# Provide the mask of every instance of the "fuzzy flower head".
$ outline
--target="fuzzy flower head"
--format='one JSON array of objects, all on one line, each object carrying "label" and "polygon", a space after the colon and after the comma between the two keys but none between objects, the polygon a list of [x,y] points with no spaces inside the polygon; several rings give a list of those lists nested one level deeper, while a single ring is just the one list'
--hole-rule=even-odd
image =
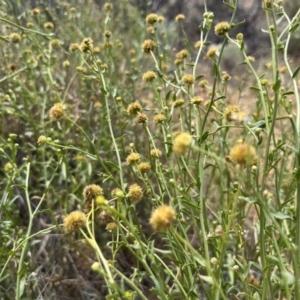
[{"label": "fuzzy flower head", "polygon": [[216,57],[217,55],[218,49],[216,47],[212,47],[207,51],[206,56],[208,59],[212,59]]},{"label": "fuzzy flower head", "polygon": [[139,161],[141,157],[139,153],[133,152],[129,154],[126,159],[126,163],[129,165],[135,164],[135,163],[139,162]]},{"label": "fuzzy flower head", "polygon": [[99,196],[103,195],[103,190],[100,186],[95,184],[92,184],[85,187],[83,193],[84,198],[88,201],[92,201],[96,199]]},{"label": "fuzzy flower head", "polygon": [[184,49],[180,51],[176,54],[176,58],[179,59],[184,59],[188,57],[189,56],[189,52],[185,49]]},{"label": "fuzzy flower head", "polygon": [[149,14],[146,18],[146,23],[149,25],[154,25],[158,20],[158,15],[153,13]]},{"label": "fuzzy flower head", "polygon": [[9,38],[11,42],[17,44],[18,42],[19,44],[21,40],[21,36],[17,33],[11,33],[9,37]]},{"label": "fuzzy flower head", "polygon": [[221,22],[217,24],[216,23],[215,30],[215,34],[220,37],[224,36],[225,34],[229,32],[230,28],[230,24],[227,22]]},{"label": "fuzzy flower head", "polygon": [[129,188],[128,195],[133,202],[137,202],[141,200],[143,196],[143,191],[141,187],[137,184],[133,184],[129,186]]},{"label": "fuzzy flower head", "polygon": [[194,97],[190,100],[191,105],[192,104],[199,105],[203,100],[203,98],[199,96],[196,96]]},{"label": "fuzzy flower head", "polygon": [[136,117],[136,118],[135,120],[137,124],[146,124],[148,120],[148,119],[147,115],[143,113],[139,113]]},{"label": "fuzzy flower head", "polygon": [[196,49],[200,49],[201,45],[202,45],[201,41],[197,41],[196,43],[195,41],[194,48]]},{"label": "fuzzy flower head", "polygon": [[154,51],[156,49],[156,45],[154,41],[149,39],[147,40],[145,40],[142,45],[141,47],[144,53],[149,54],[149,53]]},{"label": "fuzzy flower head", "polygon": [[192,136],[188,133],[184,132],[177,134],[176,136],[173,143],[173,151],[178,155],[184,155],[188,150],[191,145],[193,140]]},{"label": "fuzzy flower head", "polygon": [[162,154],[162,152],[158,149],[153,149],[150,151],[150,155],[153,157],[156,157],[157,158],[161,156]]},{"label": "fuzzy flower head", "polygon": [[85,38],[81,44],[80,47],[81,51],[85,53],[93,50],[93,40],[90,38]]},{"label": "fuzzy flower head", "polygon": [[142,111],[142,107],[141,107],[140,103],[136,102],[132,102],[134,103],[129,104],[127,108],[127,111],[129,115],[136,115]]},{"label": "fuzzy flower head", "polygon": [[254,147],[246,143],[238,143],[231,149],[230,154],[230,158],[235,162],[241,165],[250,165],[250,166],[255,164],[257,159],[256,151]]},{"label": "fuzzy flower head", "polygon": [[234,105],[230,105],[225,109],[224,114],[224,118],[228,121],[233,121],[237,124],[241,124],[245,121],[246,117],[246,116],[245,112],[241,111],[239,107],[239,106]]},{"label": "fuzzy flower head", "polygon": [[191,85],[195,82],[195,80],[194,76],[190,74],[187,74],[182,77],[182,81],[184,84]]},{"label": "fuzzy flower head", "polygon": [[176,213],[174,209],[170,206],[166,205],[162,205],[153,211],[150,218],[150,223],[152,227],[155,231],[164,231],[168,229],[176,219]]},{"label": "fuzzy flower head", "polygon": [[104,4],[104,10],[107,12],[111,10],[112,10],[113,6],[112,4],[107,2],[107,3]]},{"label": "fuzzy flower head", "polygon": [[178,14],[175,18],[175,21],[178,22],[183,21],[185,18],[186,17],[182,14]]},{"label": "fuzzy flower head", "polygon": [[165,119],[166,121],[166,116],[163,114],[156,114],[153,119],[154,123],[157,124],[162,123]]},{"label": "fuzzy flower head", "polygon": [[148,72],[144,73],[142,78],[144,82],[153,82],[155,80],[156,76],[155,72],[151,71],[146,71]]},{"label": "fuzzy flower head", "polygon": [[49,115],[52,120],[57,120],[61,119],[64,115],[65,106],[61,103],[57,103],[53,105],[49,112]]},{"label": "fuzzy flower head", "polygon": [[142,173],[146,173],[151,169],[151,165],[150,164],[146,162],[141,162],[143,163],[138,164],[138,170]]},{"label": "fuzzy flower head", "polygon": [[68,233],[75,231],[81,228],[85,225],[86,219],[86,217],[84,213],[80,211],[74,211],[65,217],[63,223],[65,232]]}]

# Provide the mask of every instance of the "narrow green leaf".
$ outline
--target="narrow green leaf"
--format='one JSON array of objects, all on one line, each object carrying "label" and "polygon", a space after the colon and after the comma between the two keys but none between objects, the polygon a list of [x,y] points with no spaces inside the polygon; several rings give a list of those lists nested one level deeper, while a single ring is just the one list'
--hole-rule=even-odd
[{"label": "narrow green leaf", "polygon": [[201,74],[202,75],[197,76],[195,79],[196,82],[203,78],[205,76]]},{"label": "narrow green leaf", "polygon": [[289,32],[291,33],[294,33],[298,27],[300,23],[299,22],[295,24],[290,28]]},{"label": "narrow green leaf", "polygon": [[300,69],[300,65],[294,72],[292,76],[292,78],[298,77],[297,76],[298,74]]},{"label": "narrow green leaf", "polygon": [[235,10],[235,7],[234,6],[230,4],[225,2],[224,0],[223,3],[223,4],[229,8],[233,11]]},{"label": "narrow green leaf", "polygon": [[248,88],[252,90],[255,91],[260,92],[260,89],[256,87],[251,86],[251,87]]}]

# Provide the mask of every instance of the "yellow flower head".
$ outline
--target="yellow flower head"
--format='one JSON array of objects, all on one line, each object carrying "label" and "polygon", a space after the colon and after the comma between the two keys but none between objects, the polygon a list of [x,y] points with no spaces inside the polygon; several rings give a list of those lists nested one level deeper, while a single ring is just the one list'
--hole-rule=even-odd
[{"label": "yellow flower head", "polygon": [[130,165],[138,162],[139,161],[141,156],[139,156],[141,155],[135,152],[133,152],[129,154],[126,159],[127,164]]},{"label": "yellow flower head", "polygon": [[150,223],[153,229],[156,230],[160,231],[164,231],[170,227],[176,218],[176,213],[174,209],[170,206],[166,205],[162,205],[153,211],[150,218]]},{"label": "yellow flower head", "polygon": [[90,38],[85,38],[81,44],[80,47],[81,51],[84,52],[92,51],[93,49],[93,40]]},{"label": "yellow flower head", "polygon": [[231,149],[230,154],[231,159],[237,163],[243,165],[252,165],[256,163],[257,158],[256,151],[254,147],[248,144],[244,143],[238,143]]},{"label": "yellow flower head", "polygon": [[162,152],[158,149],[153,149],[150,151],[150,155],[153,157],[156,157],[157,158],[161,156],[162,154]]},{"label": "yellow flower head", "polygon": [[149,171],[151,167],[149,163],[145,162],[141,162],[143,163],[138,164],[138,169],[141,173],[145,173]]},{"label": "yellow flower head", "polygon": [[156,114],[153,119],[153,120],[155,124],[162,123],[165,119],[166,121],[166,116],[162,114]]},{"label": "yellow flower head", "polygon": [[136,123],[145,124],[148,120],[148,118],[146,114],[142,113],[140,114],[138,114],[136,118]]},{"label": "yellow flower head", "polygon": [[195,82],[195,80],[194,76],[190,74],[187,74],[182,77],[182,81],[184,84],[191,85]]},{"label": "yellow flower head", "polygon": [[144,53],[149,54],[149,53],[154,51],[156,49],[156,45],[154,41],[149,39],[147,40],[145,40],[142,45],[141,47]]},{"label": "yellow flower head", "polygon": [[74,211],[72,212],[64,218],[64,229],[66,233],[69,233],[77,230],[84,226],[86,221],[86,217],[84,213],[80,211]]},{"label": "yellow flower head", "polygon": [[132,201],[136,202],[141,200],[143,196],[143,192],[141,187],[137,184],[133,184],[129,186],[128,196],[129,196]]},{"label": "yellow flower head", "polygon": [[91,185],[89,185],[84,188],[83,195],[86,200],[89,201],[95,200],[97,197],[103,195],[103,190],[99,185],[93,184]]},{"label": "yellow flower head", "polygon": [[158,15],[153,13],[149,14],[146,18],[146,22],[148,25],[152,25],[156,23],[158,20]]},{"label": "yellow flower head", "polygon": [[127,108],[127,110],[128,114],[133,115],[137,115],[140,111],[141,113],[142,109],[141,105],[137,102],[132,102],[134,103],[129,104]]},{"label": "yellow flower head", "polygon": [[192,143],[193,139],[191,135],[189,133],[183,132],[176,135],[176,136],[173,143],[173,151],[178,155],[184,155],[187,151]]},{"label": "yellow flower head", "polygon": [[183,21],[181,20],[185,19],[185,16],[183,14],[179,14],[175,17],[175,21],[178,22]]},{"label": "yellow flower head", "polygon": [[9,38],[11,42],[16,44],[20,42],[21,40],[21,36],[17,33],[11,33],[9,37]]},{"label": "yellow flower head", "polygon": [[225,34],[229,32],[230,28],[230,24],[227,22],[221,22],[217,24],[216,23],[215,29],[215,33],[216,35],[221,37],[225,35]]},{"label": "yellow flower head", "polygon": [[155,72],[151,71],[148,71],[142,75],[144,76],[142,77],[143,81],[148,82],[153,82],[156,77],[156,76]]},{"label": "yellow flower head", "polygon": [[188,57],[189,55],[188,51],[185,49],[182,50],[176,54],[176,58],[179,59],[184,59]]},{"label": "yellow flower head", "polygon": [[61,103],[57,103],[53,106],[52,107],[49,112],[49,115],[52,120],[58,120],[64,116],[64,114],[65,106]]}]

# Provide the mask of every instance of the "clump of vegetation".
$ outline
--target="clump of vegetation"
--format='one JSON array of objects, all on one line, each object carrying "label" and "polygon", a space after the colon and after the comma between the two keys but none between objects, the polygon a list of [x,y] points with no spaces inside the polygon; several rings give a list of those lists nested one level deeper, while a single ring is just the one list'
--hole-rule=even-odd
[{"label": "clump of vegetation", "polygon": [[[215,21],[213,12],[205,11],[199,19],[199,41],[190,41],[185,32],[184,15],[180,14],[172,22],[153,12],[143,19],[140,12],[127,1],[112,1],[100,6],[86,0],[40,4],[34,9],[18,0],[13,5],[8,1],[1,3],[0,27],[2,60],[0,72],[1,128],[0,154],[2,175],[1,198],[0,294],[2,299],[228,299],[300,299],[299,267],[300,263],[300,206],[299,161],[300,102],[298,90],[298,68],[288,53],[289,43],[299,25],[300,10],[291,18],[286,14],[283,1],[264,0],[262,7],[266,16],[264,32],[270,37],[270,57],[256,59],[247,52],[247,43],[242,32],[231,33],[239,29],[238,0],[225,3],[232,12],[231,20]],[[232,58],[236,66],[234,70],[223,68],[222,57],[227,45],[234,46],[243,59]],[[218,36],[220,45],[210,45],[208,36],[212,33]]]}]

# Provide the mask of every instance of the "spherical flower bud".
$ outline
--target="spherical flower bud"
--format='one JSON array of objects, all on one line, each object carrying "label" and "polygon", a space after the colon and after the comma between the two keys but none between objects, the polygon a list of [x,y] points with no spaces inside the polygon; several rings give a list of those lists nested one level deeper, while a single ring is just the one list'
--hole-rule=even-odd
[{"label": "spherical flower bud", "polygon": [[57,103],[53,105],[49,112],[49,115],[52,120],[58,120],[64,116],[64,114],[65,106],[61,103]]},{"label": "spherical flower bud", "polygon": [[218,263],[218,259],[216,257],[212,257],[210,261],[213,266],[216,266]]},{"label": "spherical flower bud", "polygon": [[64,218],[64,229],[66,233],[69,233],[77,230],[81,228],[85,225],[86,219],[86,217],[84,213],[80,211],[74,211],[72,212]]},{"label": "spherical flower bud", "polygon": [[143,192],[141,187],[137,184],[133,184],[129,186],[128,196],[129,196],[132,201],[136,202],[141,200],[143,196]]},{"label": "spherical flower bud", "polygon": [[146,22],[148,25],[152,25],[156,23],[158,20],[158,15],[157,15],[153,13],[149,14],[146,18]]},{"label": "spherical flower bud", "polygon": [[194,79],[193,75],[189,74],[187,74],[182,77],[182,81],[184,84],[191,85],[195,82],[195,77]]},{"label": "spherical flower bud", "polygon": [[102,268],[101,264],[98,262],[94,262],[91,267],[92,270],[96,272],[101,272]]},{"label": "spherical flower bud", "polygon": [[243,34],[242,33],[238,33],[236,36],[236,39],[241,42],[242,40],[243,42]]},{"label": "spherical flower bud", "polygon": [[221,22],[217,24],[216,23],[215,29],[215,33],[216,35],[221,37],[225,35],[225,34],[229,32],[230,28],[230,24],[227,22]]},{"label": "spherical flower bud", "polygon": [[156,45],[154,41],[149,39],[147,40],[145,40],[142,45],[141,47],[144,53],[149,54],[149,53],[154,51],[156,49]]},{"label": "spherical flower bud", "polygon": [[137,163],[140,159],[141,156],[139,156],[141,155],[135,152],[133,152],[129,154],[126,159],[126,163],[129,165]]},{"label": "spherical flower bud", "polygon": [[146,71],[148,72],[144,73],[143,78],[142,76],[143,81],[148,82],[153,82],[156,77],[156,76],[155,72],[151,71]]},{"label": "spherical flower bud", "polygon": [[111,196],[120,199],[124,198],[124,196],[125,196],[123,191],[119,188],[114,188],[111,192]]},{"label": "spherical flower bud", "polygon": [[240,143],[242,144],[237,144],[232,148],[230,152],[230,156],[232,159],[234,161],[239,164],[244,165],[254,165],[257,159],[256,151],[254,147],[250,145],[245,143]]},{"label": "spherical flower bud", "polygon": [[10,173],[12,171],[16,168],[16,165],[11,163],[12,162],[7,162],[4,166],[4,172],[6,173]]},{"label": "spherical flower bud", "polygon": [[38,138],[37,143],[40,144],[46,144],[48,140],[46,136],[42,135]]},{"label": "spherical flower bud", "polygon": [[100,196],[97,196],[95,200],[97,201],[95,201],[97,205],[97,206],[101,206],[109,204],[108,203],[108,202],[103,195],[98,195]]},{"label": "spherical flower bud", "polygon": [[234,265],[233,268],[233,270],[237,272],[238,270],[239,272],[239,266],[238,265]]},{"label": "spherical flower bud", "polygon": [[104,35],[106,38],[110,38],[111,34],[111,31],[107,30],[104,32]]},{"label": "spherical flower bud", "polygon": [[218,225],[215,229],[215,234],[219,235],[223,233],[223,229],[221,225]]},{"label": "spherical flower bud", "polygon": [[109,233],[110,232],[117,230],[118,227],[116,223],[114,222],[109,222],[106,226],[105,230],[106,229]]},{"label": "spherical flower bud", "polygon": [[164,231],[168,229],[176,219],[176,213],[174,209],[170,206],[166,205],[162,205],[154,210],[152,213],[149,221],[152,227],[155,231]]},{"label": "spherical flower bud", "polygon": [[50,44],[53,49],[59,49],[61,45],[61,41],[57,39],[54,39],[50,41]]},{"label": "spherical flower bud", "polygon": [[193,140],[192,136],[188,133],[184,132],[177,134],[176,136],[173,143],[173,151],[178,155],[184,155],[188,150],[191,145]]}]

